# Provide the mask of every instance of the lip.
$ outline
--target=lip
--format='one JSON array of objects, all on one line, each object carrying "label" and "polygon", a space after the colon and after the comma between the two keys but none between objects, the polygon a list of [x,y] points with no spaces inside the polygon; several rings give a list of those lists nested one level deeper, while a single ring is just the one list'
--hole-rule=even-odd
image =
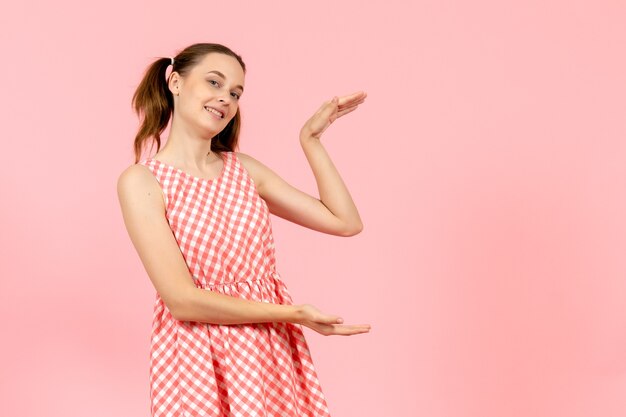
[{"label": "lip", "polygon": [[204,106],[205,108],[209,108],[217,111],[221,113],[222,115],[222,117],[220,118],[224,119],[226,115],[226,111],[223,109],[216,108],[212,106]]}]

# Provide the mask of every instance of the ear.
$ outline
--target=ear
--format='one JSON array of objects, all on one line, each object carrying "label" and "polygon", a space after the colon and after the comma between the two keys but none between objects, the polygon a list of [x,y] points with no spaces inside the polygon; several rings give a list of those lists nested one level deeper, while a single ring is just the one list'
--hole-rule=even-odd
[{"label": "ear", "polygon": [[173,95],[178,95],[182,80],[178,72],[173,71],[170,75],[168,79],[168,88]]}]

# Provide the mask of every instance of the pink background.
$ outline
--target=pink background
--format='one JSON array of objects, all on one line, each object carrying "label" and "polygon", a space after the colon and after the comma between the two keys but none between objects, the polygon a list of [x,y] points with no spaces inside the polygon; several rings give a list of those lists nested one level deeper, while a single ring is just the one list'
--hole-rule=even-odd
[{"label": "pink background", "polygon": [[327,312],[341,314],[347,323],[371,323],[371,334],[327,337],[305,330],[332,416],[610,417],[626,415],[626,58],[626,3],[619,1],[408,1],[332,2],[121,2],[111,5],[71,1],[10,3],[0,12],[3,150],[0,154],[2,277],[0,284],[2,324],[0,399],[5,416],[149,416],[148,353],[154,291],[124,228],[116,193],[116,178],[132,161],[131,145],[139,123],[130,106],[131,96],[147,64],[195,42],[222,42],[240,53],[248,66],[240,150],[259,159],[297,187],[317,196],[314,179],[298,142],[298,129],[325,99],[363,89],[368,93],[367,103],[329,128],[322,140],[351,191],[366,226],[362,233],[349,239],[320,234],[272,216],[280,271],[297,303],[312,303]]}]

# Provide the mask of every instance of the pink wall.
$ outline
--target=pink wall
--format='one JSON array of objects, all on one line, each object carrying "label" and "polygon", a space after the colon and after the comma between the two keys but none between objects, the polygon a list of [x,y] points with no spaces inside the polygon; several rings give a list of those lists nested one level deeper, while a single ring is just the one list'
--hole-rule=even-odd
[{"label": "pink wall", "polygon": [[369,335],[325,337],[305,329],[332,416],[615,417],[626,414],[626,59],[626,3],[617,1],[447,1],[189,2],[120,2],[110,5],[65,1],[5,5],[0,16],[3,148],[0,154],[1,218],[0,312],[4,318],[0,353],[0,403],[6,416],[148,416],[148,348],[154,291],[124,229],[115,189],[117,175],[132,162],[131,146],[138,124],[129,102],[142,73],[153,57],[170,56],[194,42],[221,42],[241,53],[249,69],[242,106],[244,123],[241,150],[261,160],[293,184],[315,195],[315,182],[296,138],[300,127],[325,99],[361,89],[368,91],[367,103],[332,126],[322,139],[352,193],[366,226],[361,234],[349,239],[319,234],[273,216],[279,268],[297,303],[309,302],[350,322],[373,324]]}]

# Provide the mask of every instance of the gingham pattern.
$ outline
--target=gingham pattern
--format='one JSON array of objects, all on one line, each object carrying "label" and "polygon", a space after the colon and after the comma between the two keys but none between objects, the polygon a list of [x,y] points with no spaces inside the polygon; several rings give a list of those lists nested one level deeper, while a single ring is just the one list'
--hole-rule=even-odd
[{"label": "gingham pattern", "polygon": [[[330,416],[301,325],[289,323],[261,323],[237,325],[222,325],[175,320],[157,293],[155,302],[150,354],[150,392],[152,417],[191,417],[202,416],[227,417]],[[149,168],[160,184],[166,201],[166,216],[197,287],[251,300],[293,305],[291,295],[276,269],[275,252],[269,212],[265,201],[259,196],[253,181],[234,152],[222,152],[224,167],[219,177],[212,179],[200,178],[150,157],[139,162]]]}]

